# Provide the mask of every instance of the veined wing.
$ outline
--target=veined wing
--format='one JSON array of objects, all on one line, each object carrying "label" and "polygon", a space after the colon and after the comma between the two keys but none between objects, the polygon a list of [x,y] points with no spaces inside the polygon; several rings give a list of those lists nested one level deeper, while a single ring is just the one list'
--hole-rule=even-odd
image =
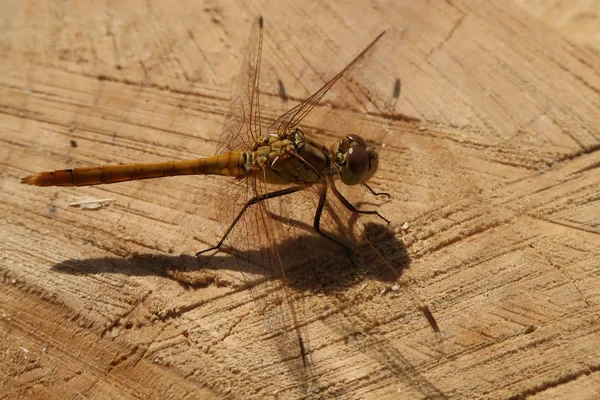
[{"label": "veined wing", "polygon": [[305,100],[279,117],[270,125],[269,130],[270,133],[277,133],[281,134],[287,132],[297,126],[302,120],[318,103],[322,98],[341,77],[358,62],[362,59],[383,35],[384,35],[385,31],[383,31],[360,53],[336,75],[326,83],[318,90]]},{"label": "veined wing", "polygon": [[[303,198],[294,194],[270,199],[256,203],[246,209],[225,242],[228,251],[234,254],[239,267],[249,288],[251,296],[262,316],[267,329],[267,335],[274,339],[278,352],[278,357],[283,360],[297,384],[306,380],[310,365],[307,355],[308,337],[301,331],[296,291],[289,286],[285,270],[289,265],[283,259],[282,248],[294,244],[295,230],[281,221],[276,219],[274,215],[289,215],[286,204],[291,201],[289,196],[299,201]],[[244,200],[276,191],[282,188],[267,184],[256,177],[263,171],[258,170],[238,184],[230,186],[228,196],[237,193],[236,204],[241,205]],[[246,190],[241,189],[245,186]]]},{"label": "veined wing", "polygon": [[[373,60],[369,59],[369,71],[361,69],[362,61],[376,54],[380,65],[383,61],[389,69],[390,64],[380,51],[375,51],[374,46],[386,32],[380,34],[342,70],[307,99],[279,117],[269,128],[269,132],[281,134],[298,125],[313,109],[334,84],[341,80],[343,84],[344,98],[353,98],[366,110],[370,104],[377,110],[377,116],[394,119],[395,115],[393,99],[384,100],[368,83],[375,84],[369,75],[373,75],[384,82],[383,75],[371,68]],[[352,249],[360,249],[363,258],[370,264],[378,264],[385,281],[399,282],[402,266],[393,265],[382,252],[377,250],[365,235],[364,223],[369,219],[362,218],[359,223],[359,214],[351,212],[336,195],[337,190],[334,184],[334,178],[328,178],[329,185],[318,190],[307,190],[303,193],[308,195],[304,202],[317,206],[316,200],[323,191],[327,191],[327,200],[319,221],[321,229],[325,234]],[[435,332],[439,329],[428,308],[415,292],[409,288],[404,289],[414,307],[422,312]],[[357,199],[369,199],[363,187],[363,193],[353,193],[358,189],[339,186],[341,193],[350,193],[350,203],[355,204]],[[343,122],[324,122],[320,128],[332,127],[334,131],[339,129],[345,122],[347,131],[339,133],[344,134],[357,131],[346,123],[346,118],[337,118]],[[366,126],[365,121],[360,121],[361,129],[357,132],[369,140],[373,135],[363,131],[370,131],[373,127]],[[377,121],[374,128],[380,131],[377,136],[382,137],[386,131]],[[397,258],[399,251],[391,251],[392,259]],[[397,77],[388,81],[398,85]],[[399,114],[398,119],[406,119]],[[315,197],[315,191],[320,193]]]},{"label": "veined wing", "polygon": [[[283,188],[265,183],[260,179],[264,172],[258,167],[242,179],[231,181],[224,192],[227,200],[220,206],[219,217],[228,227],[241,210],[244,210],[224,244],[235,256],[253,299],[262,315],[270,335],[276,338],[279,357],[283,359],[298,382],[306,380],[297,376],[306,374],[305,342],[301,336],[292,292],[288,286],[278,246],[285,236],[285,229],[274,224],[270,213],[271,200],[261,201],[244,209],[245,204],[252,199]],[[249,150],[261,137],[261,120],[259,102],[259,81],[262,45],[263,21],[260,16],[253,27],[248,51],[229,113],[227,115],[221,138],[223,142],[220,150],[243,149]]]},{"label": "veined wing", "polygon": [[227,151],[236,150],[247,150],[252,148],[255,143],[261,139],[260,113],[259,96],[259,86],[263,33],[263,20],[261,15],[253,24],[247,46],[247,52],[244,58],[242,66],[234,91],[229,111],[226,115],[220,138],[220,144],[217,150],[217,154]]},{"label": "veined wing", "polygon": [[[252,296],[263,316],[270,335],[276,337],[279,353],[299,382],[307,382],[306,375],[309,371],[299,365],[306,365],[308,357],[307,338],[300,329],[298,310],[302,303],[298,301],[300,296],[296,289],[302,287],[297,282],[308,277],[296,278],[296,272],[289,272],[294,277],[291,286],[284,268],[295,261],[282,248],[291,244],[296,252],[298,247],[306,249],[300,258],[310,262],[320,256],[311,244],[305,245],[298,238],[300,231],[295,224],[305,225],[311,233],[307,238],[312,241],[315,235],[311,228],[321,194],[327,190],[328,200],[321,216],[321,226],[327,234],[354,249],[358,248],[364,232],[363,224],[332,193],[333,188],[323,184],[307,188],[300,193],[279,197],[272,196],[268,199],[252,205],[245,210],[225,243],[236,256],[240,268],[249,284]],[[343,69],[321,88],[306,100],[283,115],[270,128],[270,132],[283,133],[300,123],[337,81],[366,55],[383,34],[381,34]],[[258,179],[263,171],[257,169],[244,179],[233,183],[228,190],[228,198],[235,207],[226,209],[229,223],[251,199],[282,189]],[[260,126],[260,114],[250,106],[258,103],[258,72],[260,68],[260,54],[256,54],[255,73],[242,73],[249,79],[255,79],[255,84],[245,85],[252,92],[247,95],[248,105],[238,117],[242,127],[224,131],[226,137],[238,137],[242,130]],[[351,310],[352,304],[343,293],[344,285],[328,286],[328,281],[339,279],[332,271],[343,275],[348,268],[341,270],[328,268],[318,274],[319,286],[325,291],[338,293],[332,299],[339,310]],[[377,260],[380,256],[363,244],[360,248],[366,259]],[[392,276],[385,276],[386,285],[400,278],[397,270],[390,268]],[[321,250],[331,244],[324,239],[314,243],[321,243]],[[234,103],[231,115],[235,117],[236,109],[241,103]],[[340,257],[335,257],[332,266],[340,265]],[[343,257],[345,251],[341,248],[333,251]],[[297,202],[290,202],[288,196],[296,197]],[[254,131],[250,137],[255,141],[258,137]],[[347,268],[349,263],[345,259],[341,262]],[[318,262],[317,269],[326,263]],[[365,328],[358,331],[368,331],[365,321]],[[238,132],[234,136],[226,132]],[[302,322],[307,320],[304,314]]]}]

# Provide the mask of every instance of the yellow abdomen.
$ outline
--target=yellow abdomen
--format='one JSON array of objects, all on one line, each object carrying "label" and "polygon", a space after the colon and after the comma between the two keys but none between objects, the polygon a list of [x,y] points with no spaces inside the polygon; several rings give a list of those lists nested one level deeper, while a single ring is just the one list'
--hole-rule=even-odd
[{"label": "yellow abdomen", "polygon": [[164,177],[169,176],[207,174],[239,177],[247,172],[245,154],[241,152],[230,152],[222,154],[202,159],[148,163],[141,163],[80,168],[48,171],[28,176],[22,179],[21,183],[37,186],[84,186],[102,184],[106,184],[136,180]]}]

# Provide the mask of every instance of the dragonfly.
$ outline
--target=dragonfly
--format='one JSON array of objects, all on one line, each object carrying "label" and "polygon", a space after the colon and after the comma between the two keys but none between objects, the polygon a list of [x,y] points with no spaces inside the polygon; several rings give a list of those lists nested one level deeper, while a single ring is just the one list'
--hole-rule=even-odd
[{"label": "dragonfly", "polygon": [[[253,26],[246,55],[233,98],[230,110],[226,114],[217,154],[211,157],[187,160],[98,166],[47,171],[23,177],[21,183],[36,186],[86,186],[185,175],[219,175],[232,178],[228,201],[224,202],[222,218],[227,227],[219,242],[214,246],[198,252],[197,256],[222,248],[227,241],[227,248],[236,249],[240,256],[236,257],[242,271],[259,272],[274,282],[280,282],[280,287],[272,287],[254,295],[260,304],[267,325],[273,333],[290,336],[287,341],[296,342],[302,361],[306,363],[305,340],[298,329],[298,316],[294,306],[278,244],[283,235],[277,225],[281,223],[274,215],[271,203],[298,192],[308,193],[315,205],[312,228],[325,240],[345,251],[352,261],[355,250],[349,244],[322,228],[323,215],[336,209],[329,207],[331,195],[349,212],[356,215],[367,214],[386,222],[390,222],[376,210],[364,210],[353,205],[337,188],[336,180],[348,186],[363,186],[375,196],[390,196],[376,191],[367,184],[377,171],[379,160],[377,148],[355,133],[348,133],[340,140],[328,146],[298,126],[336,82],[368,53],[384,35],[384,30],[337,74],[309,97],[280,116],[265,130],[262,125],[259,82],[264,28],[263,18],[259,17]],[[431,324],[429,310],[423,309]]]}]

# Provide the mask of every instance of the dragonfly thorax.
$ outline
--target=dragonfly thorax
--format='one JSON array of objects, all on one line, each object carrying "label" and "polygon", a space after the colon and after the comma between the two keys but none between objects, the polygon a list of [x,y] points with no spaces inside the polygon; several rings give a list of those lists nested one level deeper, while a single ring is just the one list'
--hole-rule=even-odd
[{"label": "dragonfly thorax", "polygon": [[256,171],[260,180],[275,184],[311,184],[323,182],[325,176],[332,173],[331,164],[330,150],[316,139],[303,133],[300,129],[295,128],[288,133],[279,137],[273,136],[266,137],[248,157],[249,169]]}]

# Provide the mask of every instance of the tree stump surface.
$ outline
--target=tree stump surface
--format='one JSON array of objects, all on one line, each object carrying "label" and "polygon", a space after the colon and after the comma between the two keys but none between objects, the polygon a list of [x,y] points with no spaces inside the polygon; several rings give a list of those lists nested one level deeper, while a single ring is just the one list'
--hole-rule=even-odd
[{"label": "tree stump surface", "polygon": [[[0,94],[0,225],[0,392],[4,398],[440,398],[568,398],[591,399],[600,397],[600,53],[592,46],[576,45],[512,2],[452,1],[428,2],[288,3],[150,2],[103,3],[5,2],[2,15]],[[295,279],[319,270],[332,281],[347,279],[343,291],[294,285],[309,365],[281,358],[276,335],[271,335],[229,255],[216,254],[210,268],[199,268],[194,252],[215,244],[223,233],[216,209],[223,201],[224,177],[182,177],[81,188],[39,188],[19,184],[21,178],[32,173],[63,168],[205,157],[214,154],[253,21],[258,14],[265,18],[261,79],[263,118],[271,120],[312,93],[385,29],[386,33],[359,71],[368,82],[347,81],[327,95],[304,126],[334,140],[354,129],[380,144],[380,167],[370,185],[391,194],[390,201],[364,195],[365,204],[391,219],[392,244],[407,257],[392,262],[407,267],[396,284],[353,270],[344,253],[315,239],[309,231],[297,242],[309,251],[297,260]],[[77,197],[111,202],[94,210],[68,205]],[[426,303],[442,331],[435,334],[417,307]]]}]

